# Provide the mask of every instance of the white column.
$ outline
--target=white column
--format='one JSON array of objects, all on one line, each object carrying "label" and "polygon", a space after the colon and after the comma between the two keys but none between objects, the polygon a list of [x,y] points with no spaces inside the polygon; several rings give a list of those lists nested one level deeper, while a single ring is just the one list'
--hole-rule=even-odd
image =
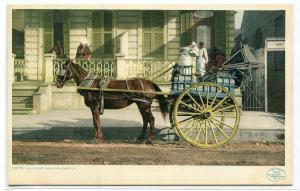
[{"label": "white column", "polygon": [[120,54],[124,56],[125,57],[129,56],[128,55],[128,32],[126,31],[122,33],[120,39]]},{"label": "white column", "polygon": [[116,53],[117,70],[117,79],[126,79],[127,77],[128,71],[126,69],[126,59],[128,55],[128,32],[126,31],[122,33],[120,37],[120,51],[117,55]]},{"label": "white column", "polygon": [[117,56],[116,54],[117,70],[117,79],[126,79],[127,77],[126,63],[125,56],[124,56],[120,54],[118,54]]},{"label": "white column", "polygon": [[45,69],[44,80],[45,83],[53,83],[53,60],[55,56],[54,54],[50,53],[46,54],[44,56]]},{"label": "white column", "polygon": [[12,75],[11,80],[13,82],[15,82],[15,68],[14,70],[15,66],[14,67],[15,63],[15,59],[16,55],[14,54],[12,54],[11,60],[10,64],[11,62],[11,75],[12,73],[11,77]]}]

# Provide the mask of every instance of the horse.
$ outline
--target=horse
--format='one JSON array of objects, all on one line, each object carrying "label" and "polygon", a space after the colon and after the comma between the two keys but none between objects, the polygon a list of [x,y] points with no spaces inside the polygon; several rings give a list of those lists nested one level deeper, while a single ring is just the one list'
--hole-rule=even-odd
[{"label": "horse", "polygon": [[[164,120],[169,111],[169,105],[165,96],[153,94],[156,92],[161,92],[161,90],[157,84],[148,80],[140,78],[131,78],[133,79],[121,80],[108,80],[106,86],[107,88],[124,90],[138,90],[147,91],[147,93],[134,93],[106,92],[87,90],[78,90],[80,94],[84,97],[84,102],[87,107],[89,107],[92,113],[94,129],[94,140],[104,142],[100,119],[101,109],[122,109],[136,102],[136,104],[142,117],[143,123],[142,130],[136,141],[140,142],[146,141],[146,143],[151,143],[155,136],[154,132],[155,128],[154,125],[155,119],[152,113],[151,108],[152,101],[157,98],[160,110]],[[91,80],[89,80],[90,76],[94,76],[69,59],[62,65],[62,68],[59,72],[59,74],[56,78],[55,86],[58,88],[62,88],[67,81],[73,79],[78,87],[87,81],[88,81],[91,88],[101,88],[101,81],[105,78],[97,76]],[[146,140],[146,130],[149,123],[150,128],[149,135]]]}]

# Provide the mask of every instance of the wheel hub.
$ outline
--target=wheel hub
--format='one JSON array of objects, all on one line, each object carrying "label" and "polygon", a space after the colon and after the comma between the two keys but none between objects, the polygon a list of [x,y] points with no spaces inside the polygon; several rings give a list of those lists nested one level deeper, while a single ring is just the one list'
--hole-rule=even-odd
[{"label": "wheel hub", "polygon": [[209,112],[205,112],[203,116],[204,116],[205,119],[208,119],[211,115],[211,113]]}]

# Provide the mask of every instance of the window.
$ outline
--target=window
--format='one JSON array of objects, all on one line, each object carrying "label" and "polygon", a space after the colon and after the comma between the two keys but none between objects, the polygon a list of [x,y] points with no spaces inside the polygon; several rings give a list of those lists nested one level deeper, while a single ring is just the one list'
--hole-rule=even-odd
[{"label": "window", "polygon": [[114,49],[113,30],[113,12],[109,11],[94,11],[92,15],[92,56],[97,58],[98,57],[113,57],[114,53]]},{"label": "window", "polygon": [[44,53],[49,53],[53,47],[56,42],[58,41],[60,42],[65,54],[68,54],[69,50],[69,20],[68,15],[66,11],[60,11],[54,10],[56,11],[45,11],[43,16],[44,36]]},{"label": "window", "polygon": [[263,41],[262,38],[262,32],[260,28],[256,30],[254,40],[254,46],[256,49],[261,48],[263,44],[262,41]]},{"label": "window", "polygon": [[143,51],[143,57],[163,58],[164,56],[165,47],[164,42],[164,22],[165,24],[164,17],[164,12],[162,11],[144,11],[142,15],[143,40],[143,48],[142,53]]},{"label": "window", "polygon": [[284,15],[281,15],[275,19],[275,37],[285,37],[285,24]]},{"label": "window", "polygon": [[183,46],[189,46],[192,41],[192,34],[193,16],[193,12],[191,11],[181,11],[181,32],[180,45]]}]

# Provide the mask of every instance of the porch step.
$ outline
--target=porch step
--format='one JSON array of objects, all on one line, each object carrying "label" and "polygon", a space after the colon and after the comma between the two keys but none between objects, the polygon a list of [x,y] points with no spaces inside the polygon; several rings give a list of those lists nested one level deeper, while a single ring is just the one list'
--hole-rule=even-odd
[{"label": "porch step", "polygon": [[24,82],[17,82],[13,84],[12,89],[12,113],[15,114],[32,114],[36,113],[36,109],[34,108],[33,107],[33,94],[39,89],[39,85],[37,82],[33,82],[28,81]]},{"label": "porch step", "polygon": [[15,108],[31,108],[33,107],[33,103],[31,99],[27,100],[29,101],[12,101],[12,107]]},{"label": "porch step", "polygon": [[34,108],[14,108],[13,106],[12,113],[15,115],[23,115],[30,114],[34,114],[36,113],[36,109]]},{"label": "porch step", "polygon": [[12,97],[12,101],[15,102],[19,101],[28,102],[32,102],[33,100],[33,96],[31,95],[13,95]]}]

